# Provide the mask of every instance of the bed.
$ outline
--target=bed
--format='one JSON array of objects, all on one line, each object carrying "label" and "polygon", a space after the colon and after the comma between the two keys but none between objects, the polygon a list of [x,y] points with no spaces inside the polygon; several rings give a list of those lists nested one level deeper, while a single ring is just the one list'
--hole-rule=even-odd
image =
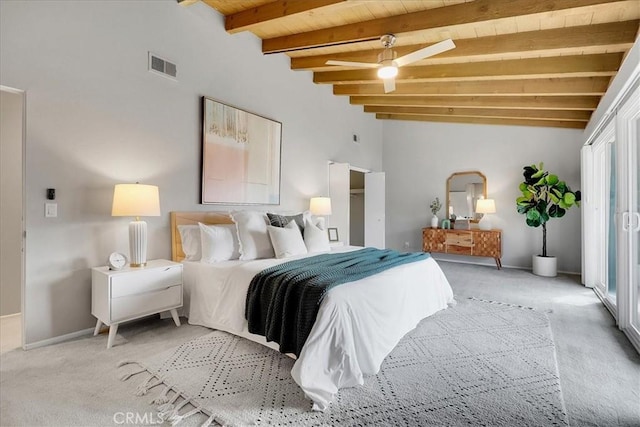
[{"label": "bed", "polygon": [[[292,377],[312,402],[314,410],[325,410],[341,388],[362,385],[364,376],[376,374],[382,362],[403,336],[417,325],[419,321],[454,303],[451,287],[436,261],[429,257],[424,260],[392,268],[376,275],[331,289],[322,301],[315,323],[292,370]],[[185,261],[177,226],[201,223],[208,224],[229,224],[233,222],[228,214],[216,212],[171,212],[172,260],[184,263],[184,313],[190,323],[228,332],[278,350],[278,344],[266,341],[264,337],[249,333],[245,316],[246,295],[251,278],[264,269],[291,260],[270,258],[247,261],[234,260],[209,263]],[[332,247],[334,252],[351,251],[357,247]],[[299,259],[317,254],[295,256]]]}]

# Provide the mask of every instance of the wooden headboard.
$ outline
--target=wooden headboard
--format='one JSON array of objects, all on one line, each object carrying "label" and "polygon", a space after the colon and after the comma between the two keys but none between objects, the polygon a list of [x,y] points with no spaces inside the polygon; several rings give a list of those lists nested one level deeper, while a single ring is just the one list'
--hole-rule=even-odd
[{"label": "wooden headboard", "polygon": [[225,212],[170,212],[171,228],[172,252],[172,260],[176,262],[180,262],[184,260],[185,256],[182,247],[181,237],[177,227],[180,225],[198,225],[199,222],[212,225],[219,224],[232,224],[233,222],[229,214]]}]

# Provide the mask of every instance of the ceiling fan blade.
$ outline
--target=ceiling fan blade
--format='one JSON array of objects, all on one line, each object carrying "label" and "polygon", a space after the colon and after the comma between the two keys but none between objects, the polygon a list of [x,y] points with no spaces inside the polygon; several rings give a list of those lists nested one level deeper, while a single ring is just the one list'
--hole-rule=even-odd
[{"label": "ceiling fan blade", "polygon": [[384,92],[387,93],[395,91],[396,88],[395,83],[395,78],[386,78],[388,79],[383,79],[384,85]]},{"label": "ceiling fan blade", "polygon": [[455,43],[450,39],[448,39],[435,44],[400,57],[395,59],[394,62],[399,66],[403,66],[449,50],[455,48]]},{"label": "ceiling fan blade", "polygon": [[380,64],[374,63],[350,62],[351,61],[339,61],[329,60],[324,64],[329,65],[345,66],[349,67],[370,68],[378,68]]}]

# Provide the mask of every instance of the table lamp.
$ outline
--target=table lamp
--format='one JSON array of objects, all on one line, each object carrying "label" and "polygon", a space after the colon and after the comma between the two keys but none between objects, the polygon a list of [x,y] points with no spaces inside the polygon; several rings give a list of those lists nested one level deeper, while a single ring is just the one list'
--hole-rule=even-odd
[{"label": "table lamp", "polygon": [[327,197],[315,197],[310,199],[310,205],[309,209],[312,214],[318,216],[322,216],[325,221],[327,220],[324,217],[332,214],[331,198]]},{"label": "table lamp", "polygon": [[159,190],[157,186],[137,184],[115,184],[112,209],[112,216],[130,216],[135,217],[134,221],[130,222],[129,227],[130,263],[130,267],[142,267],[146,265],[147,257],[147,225],[145,221],[140,220],[140,217],[149,216],[160,216]]},{"label": "table lamp", "polygon": [[495,201],[492,199],[478,199],[476,206],[476,213],[484,214],[478,224],[481,230],[492,230],[492,224],[488,214],[496,213]]}]

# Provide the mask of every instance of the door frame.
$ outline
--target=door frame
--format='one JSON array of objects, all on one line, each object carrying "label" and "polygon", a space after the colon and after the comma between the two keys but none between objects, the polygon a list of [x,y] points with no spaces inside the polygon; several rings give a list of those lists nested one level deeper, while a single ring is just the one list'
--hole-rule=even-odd
[{"label": "door frame", "polygon": [[27,125],[26,121],[27,105],[26,91],[2,85],[0,85],[0,91],[20,95],[22,99],[22,137],[21,160],[22,166],[21,189],[22,196],[21,211],[21,240],[22,244],[20,260],[21,260],[20,271],[21,303],[21,346],[23,350],[26,350],[26,282],[26,135]]}]

